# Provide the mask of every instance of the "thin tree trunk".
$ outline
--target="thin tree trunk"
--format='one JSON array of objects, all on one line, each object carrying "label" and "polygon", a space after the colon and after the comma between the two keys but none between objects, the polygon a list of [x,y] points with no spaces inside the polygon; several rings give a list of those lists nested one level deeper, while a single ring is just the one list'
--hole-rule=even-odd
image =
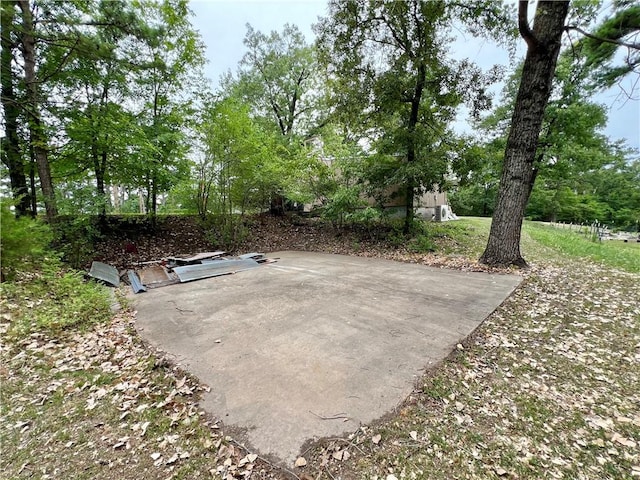
[{"label": "thin tree trunk", "polygon": [[40,115],[40,105],[39,92],[35,69],[36,58],[33,20],[29,0],[18,0],[23,18],[22,49],[24,61],[25,80],[27,96],[27,113],[30,137],[30,141],[33,147],[36,162],[48,220],[53,221],[57,215],[57,209],[55,201],[55,194],[48,157],[47,142]]},{"label": "thin tree trunk", "polygon": [[35,215],[35,210],[31,211],[31,203],[30,194],[27,184],[23,160],[20,147],[20,142],[17,129],[19,109],[14,90],[14,76],[12,68],[13,53],[16,46],[12,40],[11,35],[14,29],[13,23],[15,15],[15,2],[8,2],[0,7],[2,10],[0,15],[1,27],[1,39],[0,70],[3,74],[0,76],[2,105],[5,119],[5,139],[2,146],[3,153],[2,160],[8,168],[11,188],[15,204],[17,216],[30,214]]},{"label": "thin tree trunk", "polygon": [[409,174],[406,185],[406,209],[404,227],[404,232],[408,233],[413,229],[414,215],[414,203],[416,183],[412,165],[416,161],[415,132],[418,121],[419,110],[421,99],[425,85],[426,71],[426,66],[421,62],[418,68],[418,75],[411,104],[410,116],[408,126],[408,130],[407,161],[409,170]]},{"label": "thin tree trunk", "polygon": [[36,168],[35,153],[31,144],[29,147],[29,171],[30,189],[30,193],[31,207],[32,215],[37,215],[37,198],[36,175],[37,166]]},{"label": "thin tree trunk", "polygon": [[535,179],[535,163],[537,146],[545,110],[551,91],[556,64],[561,45],[561,39],[570,1],[539,1],[537,5],[533,31],[528,27],[527,12],[528,1],[519,1],[519,30],[528,47],[506,147],[503,170],[487,246],[479,261],[489,265],[503,266],[514,265],[522,267],[528,266],[520,251],[521,229],[525,211]]}]

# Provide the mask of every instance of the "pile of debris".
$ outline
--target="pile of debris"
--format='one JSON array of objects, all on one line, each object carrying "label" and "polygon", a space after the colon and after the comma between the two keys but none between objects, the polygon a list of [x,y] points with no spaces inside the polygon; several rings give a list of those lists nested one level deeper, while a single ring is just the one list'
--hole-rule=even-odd
[{"label": "pile of debris", "polygon": [[231,274],[255,268],[261,264],[275,262],[276,259],[268,258],[262,253],[249,253],[237,256],[226,256],[224,251],[198,253],[188,257],[170,257],[155,261],[138,263],[138,268],[120,272],[114,267],[105,263],[97,261],[93,261],[88,276],[113,287],[118,287],[123,280],[130,285],[135,293],[145,292],[149,288],[155,288],[213,277]]}]

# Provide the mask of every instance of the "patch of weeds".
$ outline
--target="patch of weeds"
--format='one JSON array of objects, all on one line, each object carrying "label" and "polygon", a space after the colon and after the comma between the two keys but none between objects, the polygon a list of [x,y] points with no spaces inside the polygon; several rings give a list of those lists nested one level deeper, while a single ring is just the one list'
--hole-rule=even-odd
[{"label": "patch of weeds", "polygon": [[[474,222],[465,220],[438,223],[434,222],[421,221],[415,223],[415,234],[408,242],[407,247],[409,251],[416,253],[441,252],[447,254],[475,256],[480,254],[477,250],[478,246],[486,243],[486,236],[483,228],[478,228]],[[485,222],[483,218],[479,220],[481,227]]]},{"label": "patch of weeds", "polygon": [[423,387],[423,393],[429,397],[435,400],[441,400],[448,396],[450,392],[450,389],[447,383],[440,377],[431,377]]},{"label": "patch of weeds", "polygon": [[205,220],[201,221],[201,225],[205,232],[205,237],[211,244],[229,251],[232,251],[239,247],[249,236],[250,230],[245,223],[245,218],[236,214],[223,214],[219,215],[208,215]]},{"label": "patch of weeds", "polygon": [[422,253],[433,252],[437,250],[437,246],[434,240],[426,235],[420,235],[410,240],[407,246],[409,251],[416,253]]},{"label": "patch of weeds", "polygon": [[13,335],[24,336],[34,331],[45,330],[59,332],[65,329],[87,327],[97,322],[107,321],[111,317],[110,306],[111,300],[105,287],[92,282],[85,282],[81,273],[73,271],[61,272],[56,261],[45,266],[43,271],[33,273],[28,277],[16,282],[2,284],[1,288],[4,309],[11,318],[8,334]]},{"label": "patch of weeds", "polygon": [[1,201],[0,206],[0,256],[1,260],[0,269],[2,281],[12,281],[18,273],[35,268],[42,262],[42,258],[49,254],[48,245],[53,237],[51,230],[47,224],[40,220],[24,217],[17,219],[5,201]]}]

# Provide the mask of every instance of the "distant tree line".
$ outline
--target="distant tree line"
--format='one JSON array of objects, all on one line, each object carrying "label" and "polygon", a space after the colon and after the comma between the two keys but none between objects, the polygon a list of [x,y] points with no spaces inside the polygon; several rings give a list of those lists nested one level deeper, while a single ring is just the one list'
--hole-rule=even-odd
[{"label": "distant tree line", "polygon": [[[509,4],[486,0],[452,1],[330,0],[327,15],[315,25],[316,43],[308,43],[296,25],[265,34],[247,25],[245,53],[235,72],[227,72],[214,92],[203,77],[204,45],[191,24],[187,0],[81,0],[70,2],[47,0],[2,1],[1,80],[4,135],[2,139],[2,179],[20,217],[44,212],[51,222],[60,214],[82,214],[186,212],[220,217],[230,233],[244,214],[268,210],[280,214],[286,208],[314,202],[331,221],[379,221],[390,197],[401,195],[405,203],[404,232],[413,230],[415,198],[427,190],[448,189],[457,214],[495,215],[490,241],[482,261],[493,264],[525,264],[518,249],[522,218],[580,222],[601,221],[626,229],[640,218],[639,154],[601,134],[607,120],[606,109],[590,100],[595,92],[639,71],[640,8],[633,2],[615,1],[608,16],[600,20],[601,2],[537,2],[533,20],[527,2],[519,1],[517,13]],[[527,43],[527,56],[512,72],[500,65],[484,70],[468,59],[457,59],[449,45],[461,31],[470,38],[488,40],[513,52],[518,38]],[[462,106],[470,112],[476,135],[461,135],[453,129]],[[504,77],[508,77],[501,100],[494,106],[490,88]]]}]

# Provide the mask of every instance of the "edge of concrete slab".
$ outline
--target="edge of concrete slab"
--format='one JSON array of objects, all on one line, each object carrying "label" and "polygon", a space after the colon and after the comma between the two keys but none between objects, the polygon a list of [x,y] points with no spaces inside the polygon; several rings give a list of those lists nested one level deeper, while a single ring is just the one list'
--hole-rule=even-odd
[{"label": "edge of concrete slab", "polygon": [[[223,411],[209,411],[208,413],[224,426],[225,431],[235,436],[239,444],[250,451],[260,452],[260,456],[275,464],[288,470],[292,467],[287,463],[291,458],[280,458],[275,455],[262,451],[253,444],[250,437],[251,426],[240,425],[226,422]],[[413,389],[429,375],[437,370],[442,363],[447,361],[457,354],[456,343],[448,346],[448,353],[434,362],[429,362],[429,357],[425,355],[423,364],[417,369],[413,384]],[[469,342],[484,323],[517,289],[522,282],[523,277],[516,275],[507,275],[513,279],[518,278],[514,281],[502,300],[496,305],[478,322],[473,322],[474,326],[469,333],[458,337],[458,342],[464,344]],[[342,434],[332,433],[328,436],[307,438],[300,446],[298,454],[302,453],[311,446],[322,442],[329,438],[345,435],[355,430],[352,425],[345,425]],[[394,414],[397,407],[405,403],[409,397],[410,393],[403,395],[396,407],[386,411],[372,420],[362,423],[367,425],[379,423],[384,421]],[[154,345],[155,350],[164,352],[178,366],[189,372],[193,370],[188,363],[172,352]],[[416,267],[434,270],[442,274],[449,272],[461,273],[460,271],[413,264],[407,264]],[[285,256],[289,254],[304,254],[317,255],[312,252],[273,252],[270,257]],[[207,383],[197,374],[191,373],[203,383]],[[359,257],[355,256],[349,258],[365,260],[369,257]],[[461,272],[472,276],[479,272]],[[385,262],[402,263],[389,260],[384,260]],[[383,259],[368,259],[377,262]],[[140,331],[138,321],[135,327]],[[332,256],[332,254],[320,254],[323,255]],[[207,407],[201,407],[207,411]],[[491,274],[495,275],[505,275],[503,274]],[[145,337],[141,331],[141,336]]]}]

